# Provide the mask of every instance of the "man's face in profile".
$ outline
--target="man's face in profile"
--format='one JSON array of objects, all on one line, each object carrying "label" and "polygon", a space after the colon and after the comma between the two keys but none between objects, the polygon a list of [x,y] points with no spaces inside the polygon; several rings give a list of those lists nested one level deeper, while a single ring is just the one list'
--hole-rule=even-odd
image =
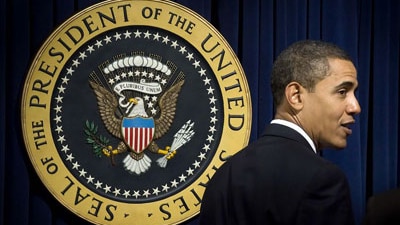
[{"label": "man's face in profile", "polygon": [[316,84],[314,90],[305,94],[304,103],[304,107],[302,111],[303,117],[303,124],[311,137],[314,141],[319,149],[328,147],[337,148],[345,148],[347,144],[347,138],[352,132],[350,125],[355,123],[354,115],[359,114],[361,109],[355,94],[358,84],[356,70],[352,62],[339,59],[329,59],[330,70],[330,74]]}]

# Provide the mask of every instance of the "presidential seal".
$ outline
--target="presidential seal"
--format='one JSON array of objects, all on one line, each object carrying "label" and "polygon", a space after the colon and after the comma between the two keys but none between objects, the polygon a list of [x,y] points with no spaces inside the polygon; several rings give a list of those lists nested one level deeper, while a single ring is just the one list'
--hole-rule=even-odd
[{"label": "presidential seal", "polygon": [[214,27],[193,11],[176,3],[162,0],[114,0],[101,2],[78,13],[67,20],[50,35],[36,55],[28,72],[23,91],[21,105],[22,130],[27,151],[34,168],[42,181],[55,198],[71,211],[86,220],[96,224],[178,224],[198,214],[203,194],[208,182],[219,167],[231,156],[248,144],[251,125],[251,107],[250,94],[244,72],[236,56],[226,41]]}]

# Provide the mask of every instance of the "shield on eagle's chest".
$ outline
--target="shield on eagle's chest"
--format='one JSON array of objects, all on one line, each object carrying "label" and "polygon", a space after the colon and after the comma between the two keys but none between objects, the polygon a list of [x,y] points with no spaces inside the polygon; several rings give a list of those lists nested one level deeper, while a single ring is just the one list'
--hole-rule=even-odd
[{"label": "shield on eagle's chest", "polygon": [[153,139],[155,127],[154,120],[153,118],[149,118],[137,117],[130,118],[124,117],[122,121],[122,133],[125,142],[134,152],[139,153],[146,149]]}]

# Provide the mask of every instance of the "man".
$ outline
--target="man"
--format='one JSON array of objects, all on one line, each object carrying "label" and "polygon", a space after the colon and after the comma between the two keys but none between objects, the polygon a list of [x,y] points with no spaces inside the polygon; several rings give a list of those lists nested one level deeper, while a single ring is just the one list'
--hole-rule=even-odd
[{"label": "man", "polygon": [[320,41],[307,40],[294,43],[279,55],[273,66],[271,80],[274,103],[276,107],[275,118],[267,127],[261,138],[232,157],[218,170],[209,183],[203,197],[200,218],[200,225],[255,225],[259,224],[272,225],[312,225],[316,224],[327,225],[352,225],[354,221],[348,183],[344,174],[338,167],[319,156],[318,152],[327,147],[341,149],[346,147],[348,137],[352,132],[350,125],[355,123],[354,115],[358,114],[361,110],[355,94],[358,85],[356,70],[350,58],[343,50],[332,44]]},{"label": "man", "polygon": [[372,196],[368,199],[367,209],[366,214],[362,223],[362,225],[400,225],[400,188],[395,189],[391,189]]}]

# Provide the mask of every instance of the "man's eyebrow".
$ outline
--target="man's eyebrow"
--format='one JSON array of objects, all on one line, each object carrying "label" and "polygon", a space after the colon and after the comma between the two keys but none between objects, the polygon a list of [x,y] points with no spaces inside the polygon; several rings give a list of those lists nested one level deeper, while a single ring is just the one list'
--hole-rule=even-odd
[{"label": "man's eyebrow", "polygon": [[[351,88],[357,85],[353,82],[351,81],[345,81],[336,86],[336,89],[345,88]],[[358,88],[357,86],[356,88]]]}]

